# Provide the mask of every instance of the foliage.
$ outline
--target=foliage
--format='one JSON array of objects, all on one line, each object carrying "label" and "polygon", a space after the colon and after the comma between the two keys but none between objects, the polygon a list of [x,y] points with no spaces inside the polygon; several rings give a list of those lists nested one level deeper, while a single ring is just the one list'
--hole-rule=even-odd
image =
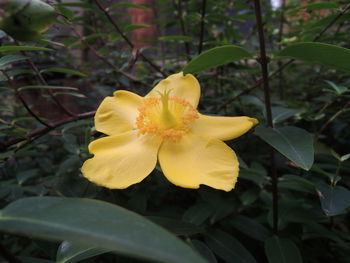
[{"label": "foliage", "polygon": [[[254,1],[171,0],[154,0],[154,5],[118,1],[82,1],[70,2],[57,0],[53,5],[57,14],[57,23],[44,33],[52,23],[53,16],[35,27],[35,42],[24,42],[9,31],[1,33],[0,60],[0,146],[1,254],[2,262],[160,262],[311,262],[350,262],[349,235],[350,178],[349,79],[350,62],[349,27],[350,5],[343,1],[284,1],[281,8],[272,8],[268,1],[262,1],[263,24],[256,23]],[[225,192],[202,186],[197,190],[177,187],[166,181],[159,166],[142,182],[123,190],[111,190],[92,184],[81,176],[80,167],[90,156],[87,144],[103,135],[94,130],[93,113],[104,97],[109,96],[116,90],[128,90],[144,96],[160,79],[182,70],[196,75],[201,84],[202,94],[199,110],[208,115],[247,116],[257,118],[260,122],[255,131],[227,143],[239,154],[240,172],[235,190]],[[269,64],[269,92],[263,88],[261,68],[264,64],[258,32],[263,27]],[[141,12],[154,12],[154,25],[132,24],[129,19],[134,11]],[[135,34],[156,28],[154,37],[137,41]]]}]

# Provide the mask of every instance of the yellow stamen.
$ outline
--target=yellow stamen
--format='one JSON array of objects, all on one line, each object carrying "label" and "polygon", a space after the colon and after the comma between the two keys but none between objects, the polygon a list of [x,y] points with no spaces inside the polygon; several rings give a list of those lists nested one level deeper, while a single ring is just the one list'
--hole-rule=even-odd
[{"label": "yellow stamen", "polygon": [[163,139],[170,139],[174,141],[181,140],[182,136],[189,132],[191,123],[196,119],[199,118],[198,112],[190,103],[183,99],[175,97],[169,97],[170,90],[161,94],[160,93],[160,98],[147,98],[145,104],[139,108],[139,115],[136,120],[136,124],[139,131],[139,136],[148,133],[160,135]]}]

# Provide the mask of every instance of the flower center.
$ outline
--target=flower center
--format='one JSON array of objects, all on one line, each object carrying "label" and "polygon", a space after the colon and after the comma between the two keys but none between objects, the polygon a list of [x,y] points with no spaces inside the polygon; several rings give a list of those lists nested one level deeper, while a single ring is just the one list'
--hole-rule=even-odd
[{"label": "flower center", "polygon": [[182,136],[189,132],[191,123],[199,117],[197,110],[187,101],[183,99],[169,96],[170,90],[160,94],[160,98],[146,98],[143,106],[139,108],[139,114],[136,120],[136,125],[139,130],[138,134],[141,135],[148,133],[160,135],[163,139],[170,139],[176,142],[181,139]]}]

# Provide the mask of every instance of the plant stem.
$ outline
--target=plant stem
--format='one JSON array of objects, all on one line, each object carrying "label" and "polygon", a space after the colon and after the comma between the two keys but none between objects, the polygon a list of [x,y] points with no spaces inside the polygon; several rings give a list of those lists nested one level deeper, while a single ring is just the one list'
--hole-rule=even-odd
[{"label": "plant stem", "polygon": [[[35,73],[38,79],[42,86],[43,85],[48,86],[48,84],[43,76],[39,70],[31,59],[31,58],[26,55],[28,54],[24,51],[21,51],[21,54],[24,56],[28,57],[27,60],[30,66]],[[48,89],[48,92],[50,96],[53,100],[64,113],[69,116],[75,116],[75,114],[73,113],[64,106],[56,97],[53,93],[51,89]],[[16,45],[19,46],[19,42],[17,41],[15,41]]]},{"label": "plant stem", "polygon": [[[95,2],[98,7],[105,15],[108,20],[113,26],[118,33],[132,49],[135,49],[136,48],[129,38],[126,36],[113,19],[108,12],[102,5],[99,0],[95,0]],[[139,50],[139,54],[141,58],[145,61],[154,69],[161,74],[164,77],[168,76],[162,71],[158,65],[157,65],[150,59],[146,56],[140,51]]]},{"label": "plant stem", "polygon": [[[248,89],[244,90],[239,94],[231,98],[230,98],[220,106],[213,111],[217,112],[220,111],[226,107],[226,106],[234,101],[239,97],[243,95],[247,94],[256,88],[260,87],[261,84],[262,86],[263,80],[264,79],[260,78],[250,87]],[[330,23],[325,26],[323,30],[319,33],[319,35],[314,38],[313,41],[317,41],[332,25],[348,11],[350,10],[350,4],[348,4]],[[282,65],[272,73],[269,75],[269,79],[273,78],[274,77],[280,72],[286,68],[289,65],[294,62],[293,58]]]},{"label": "plant stem", "polygon": [[[266,114],[268,126],[273,129],[273,123],[271,107],[270,92],[269,86],[268,63],[268,59],[266,55],[265,41],[264,32],[264,28],[262,20],[262,15],[260,3],[260,0],[254,0],[255,13],[258,32],[259,39],[260,53],[259,63],[261,64],[261,68],[262,72],[264,93]],[[273,202],[272,206],[273,212],[273,231],[276,236],[278,233],[278,199],[277,176],[275,162],[274,150],[270,146],[270,164],[271,168],[272,190],[272,196]]]},{"label": "plant stem", "polygon": [[4,152],[10,146],[23,141],[31,141],[38,138],[59,127],[67,123],[68,123],[79,120],[90,118],[94,116],[95,115],[95,111],[90,111],[92,112],[81,113],[83,114],[77,114],[76,116],[68,117],[64,119],[50,123],[50,126],[43,127],[30,132],[24,137],[11,138],[7,141],[0,143],[0,152]]},{"label": "plant stem", "polygon": [[67,22],[68,24],[71,29],[84,45],[86,45],[94,54],[94,55],[106,64],[110,66],[116,72],[122,75],[132,81],[136,83],[139,83],[147,87],[151,88],[153,87],[149,84],[136,78],[130,74],[126,73],[127,72],[122,71],[115,65],[106,58],[100,55],[95,48],[91,45],[86,40],[74,27],[68,20]]},{"label": "plant stem", "polygon": [[206,0],[202,0],[201,16],[200,25],[200,34],[198,50],[198,54],[200,54],[202,51],[203,46],[204,30],[206,7]]},{"label": "plant stem", "polygon": [[18,91],[17,87],[16,86],[12,81],[8,74],[7,74],[5,70],[2,70],[3,75],[7,78],[9,84],[12,88],[13,89],[15,94],[25,108],[31,116],[37,120],[40,123],[48,128],[52,127],[51,126],[51,125],[42,120],[36,113],[34,113],[24,99]]},{"label": "plant stem", "polygon": [[[183,17],[182,2],[182,0],[178,0],[178,3],[176,3],[176,0],[173,0],[173,5],[176,10],[177,10],[178,16],[179,21],[182,34],[182,35],[187,36],[187,33]],[[187,57],[187,59],[189,62],[191,58],[190,53],[190,47],[188,42],[186,41],[184,41],[184,44]]]}]

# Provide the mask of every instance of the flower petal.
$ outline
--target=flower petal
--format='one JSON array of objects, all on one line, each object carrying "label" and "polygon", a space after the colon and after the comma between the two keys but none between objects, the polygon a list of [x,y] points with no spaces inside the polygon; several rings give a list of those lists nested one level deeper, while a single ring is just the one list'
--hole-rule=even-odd
[{"label": "flower petal", "polygon": [[239,169],[239,164],[236,155],[233,150],[220,140],[198,136],[193,134],[190,134],[183,137],[180,141],[176,142],[169,140],[164,141],[160,148],[158,156],[160,164],[164,174],[170,182],[176,185],[187,188],[199,188],[200,184],[204,184],[217,189],[228,191],[233,189],[237,180]]},{"label": "flower petal", "polygon": [[96,130],[109,135],[114,135],[122,133],[131,130],[135,127],[136,119],[139,113],[138,109],[143,103],[143,98],[137,94],[127,91],[120,90],[115,92],[113,97],[106,97],[102,102],[97,111],[95,115],[95,124]]},{"label": "flower petal", "polygon": [[105,137],[92,142],[89,146],[89,150],[94,156],[94,157],[85,161],[81,170],[84,176],[93,183],[112,189],[123,189],[128,187],[141,181],[151,173],[155,166],[157,161],[157,153],[162,140],[157,136],[147,135],[139,137],[133,131],[118,135]]},{"label": "flower petal", "polygon": [[252,128],[255,125],[259,123],[257,119],[244,116],[240,117],[229,117],[209,116],[200,114],[198,119],[194,121],[191,127],[192,132],[198,135],[202,136],[215,138],[221,140],[230,140],[238,137],[242,135]]},{"label": "flower petal", "polygon": [[159,93],[163,93],[167,91],[171,90],[170,95],[172,97],[176,97],[184,99],[191,103],[193,107],[197,108],[199,102],[200,94],[200,86],[198,81],[193,75],[189,74],[184,76],[182,72],[175,74],[171,75],[167,78],[159,82],[145,97],[160,97]]}]

